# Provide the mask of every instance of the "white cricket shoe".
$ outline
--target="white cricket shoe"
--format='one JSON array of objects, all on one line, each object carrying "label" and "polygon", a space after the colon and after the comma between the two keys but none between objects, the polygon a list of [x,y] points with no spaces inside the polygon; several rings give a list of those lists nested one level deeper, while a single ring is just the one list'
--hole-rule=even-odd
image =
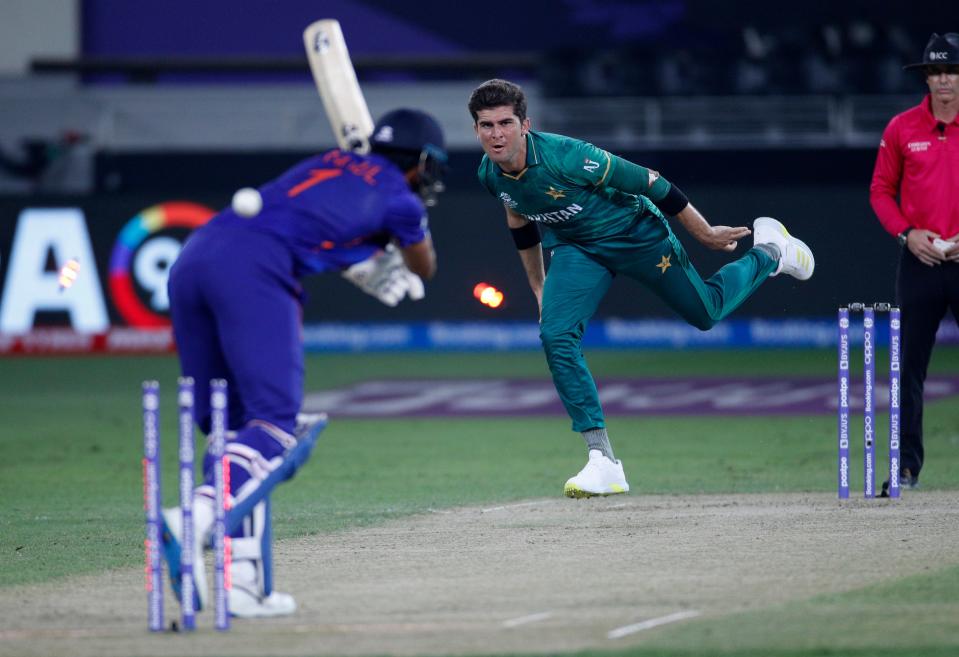
[{"label": "white cricket shoe", "polygon": [[565,483],[564,494],[571,498],[582,498],[627,493],[630,485],[626,482],[621,460],[612,461],[599,450],[589,450],[588,462],[580,472]]},{"label": "white cricket shoe", "polygon": [[228,608],[232,616],[242,618],[264,618],[282,616],[293,614],[297,608],[295,600],[291,595],[275,591],[266,596],[262,596],[258,593],[262,588],[258,579],[259,575],[255,566],[252,561],[244,559],[232,562],[230,571],[231,585],[228,594]]},{"label": "white cricket shoe", "polygon": [[782,223],[771,217],[759,217],[753,222],[754,245],[765,243],[775,244],[779,249],[781,254],[779,266],[770,276],[775,276],[782,272],[800,280],[808,280],[813,274],[815,267],[815,261],[812,252],[804,242],[790,235]]}]

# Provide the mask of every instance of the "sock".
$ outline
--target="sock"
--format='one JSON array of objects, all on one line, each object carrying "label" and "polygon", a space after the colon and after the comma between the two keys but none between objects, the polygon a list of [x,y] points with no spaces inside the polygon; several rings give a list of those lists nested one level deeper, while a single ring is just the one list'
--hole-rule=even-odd
[{"label": "sock", "polygon": [[778,246],[772,243],[761,243],[756,245],[753,247],[767,254],[769,257],[778,262],[781,258],[781,252]]},{"label": "sock", "polygon": [[599,450],[605,456],[611,460],[615,460],[614,454],[609,441],[606,428],[596,428],[581,432],[587,444],[589,450]]}]

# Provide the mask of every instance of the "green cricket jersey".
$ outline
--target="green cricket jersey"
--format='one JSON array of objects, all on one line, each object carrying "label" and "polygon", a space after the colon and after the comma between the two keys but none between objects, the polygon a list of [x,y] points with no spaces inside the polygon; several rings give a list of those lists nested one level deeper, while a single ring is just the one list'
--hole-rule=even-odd
[{"label": "green cricket jersey", "polygon": [[608,152],[589,143],[561,135],[530,131],[527,137],[527,167],[516,174],[506,173],[484,155],[478,170],[478,177],[485,188],[512,210],[548,230],[543,231],[543,244],[547,249],[561,242],[586,243],[630,232],[637,220],[646,217],[656,222],[655,231],[662,234],[663,216],[647,197],[606,186],[616,162]]},{"label": "green cricket jersey", "polygon": [[[528,133],[526,168],[515,174],[506,173],[484,156],[478,171],[480,182],[510,209],[543,227],[543,246],[550,250],[550,265],[541,293],[540,335],[556,389],[572,421],[572,428],[579,432],[606,426],[595,383],[583,357],[581,342],[585,330],[615,276],[621,275],[638,281],[693,325],[705,331],[734,310],[764,282],[779,262],[761,250],[751,249],[742,257],[726,265],[704,282],[651,199],[663,200],[671,185],[658,175],[585,142],[555,134],[532,132]],[[618,185],[637,189],[618,189],[609,185],[612,180]]]}]

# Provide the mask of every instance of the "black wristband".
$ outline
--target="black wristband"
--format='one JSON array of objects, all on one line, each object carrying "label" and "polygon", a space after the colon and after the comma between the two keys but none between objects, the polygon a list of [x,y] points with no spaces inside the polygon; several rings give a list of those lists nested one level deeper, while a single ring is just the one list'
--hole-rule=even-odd
[{"label": "black wristband", "polygon": [[669,189],[665,197],[658,201],[654,201],[654,205],[667,216],[674,216],[680,212],[688,205],[689,201],[685,194],[674,184],[671,184]]},{"label": "black wristband", "polygon": [[538,228],[534,222],[530,222],[518,228],[510,228],[512,237],[518,250],[525,250],[533,247],[541,242],[540,235]]}]

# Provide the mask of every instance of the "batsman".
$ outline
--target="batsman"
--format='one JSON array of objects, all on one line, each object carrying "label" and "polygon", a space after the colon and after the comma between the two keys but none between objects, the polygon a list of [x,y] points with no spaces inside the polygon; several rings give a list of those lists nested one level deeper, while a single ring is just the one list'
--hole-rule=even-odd
[{"label": "batsman", "polygon": [[[468,103],[476,134],[485,153],[478,170],[479,182],[504,205],[506,220],[539,307],[541,340],[556,389],[572,421],[572,429],[583,434],[588,450],[588,464],[565,484],[564,495],[578,497],[626,493],[629,489],[621,462],[614,457],[595,384],[580,347],[586,326],[616,276],[624,275],[641,283],[693,326],[705,331],[735,310],[769,277],[784,273],[803,281],[813,276],[813,252],[776,220],[765,216],[754,221],[754,247],[706,280],[700,277],[666,219],[673,216],[699,243],[716,250],[731,251],[752,232],[746,227],[711,226],[679,188],[655,171],[633,163],[581,140],[532,130],[523,90],[509,81],[493,79],[475,88]],[[551,253],[548,275],[544,267],[543,246]]]},{"label": "batsman", "polygon": [[[261,199],[226,208],[190,236],[171,270],[168,285],[173,329],[183,375],[196,381],[196,420],[204,434],[210,432],[209,382],[220,377],[228,381],[229,403],[227,446],[231,506],[235,509],[251,508],[231,534],[233,547],[228,604],[232,616],[249,618],[287,615],[297,608],[291,595],[273,591],[268,487],[289,478],[309,455],[303,447],[317,418],[298,417],[303,395],[304,361],[301,343],[302,279],[310,274],[338,273],[388,306],[425,295],[423,280],[435,275],[436,258],[428,226],[427,208],[436,202],[447,157],[442,129],[431,115],[415,109],[399,109],[386,113],[374,127],[368,156],[336,148],[305,160],[255,191]],[[204,461],[204,483],[194,491],[195,555],[209,544],[213,519],[213,462],[208,453]],[[182,534],[181,514],[175,509],[164,510],[164,547],[175,592],[179,593],[179,545]],[[202,559],[196,559],[197,609],[208,606]]]}]

